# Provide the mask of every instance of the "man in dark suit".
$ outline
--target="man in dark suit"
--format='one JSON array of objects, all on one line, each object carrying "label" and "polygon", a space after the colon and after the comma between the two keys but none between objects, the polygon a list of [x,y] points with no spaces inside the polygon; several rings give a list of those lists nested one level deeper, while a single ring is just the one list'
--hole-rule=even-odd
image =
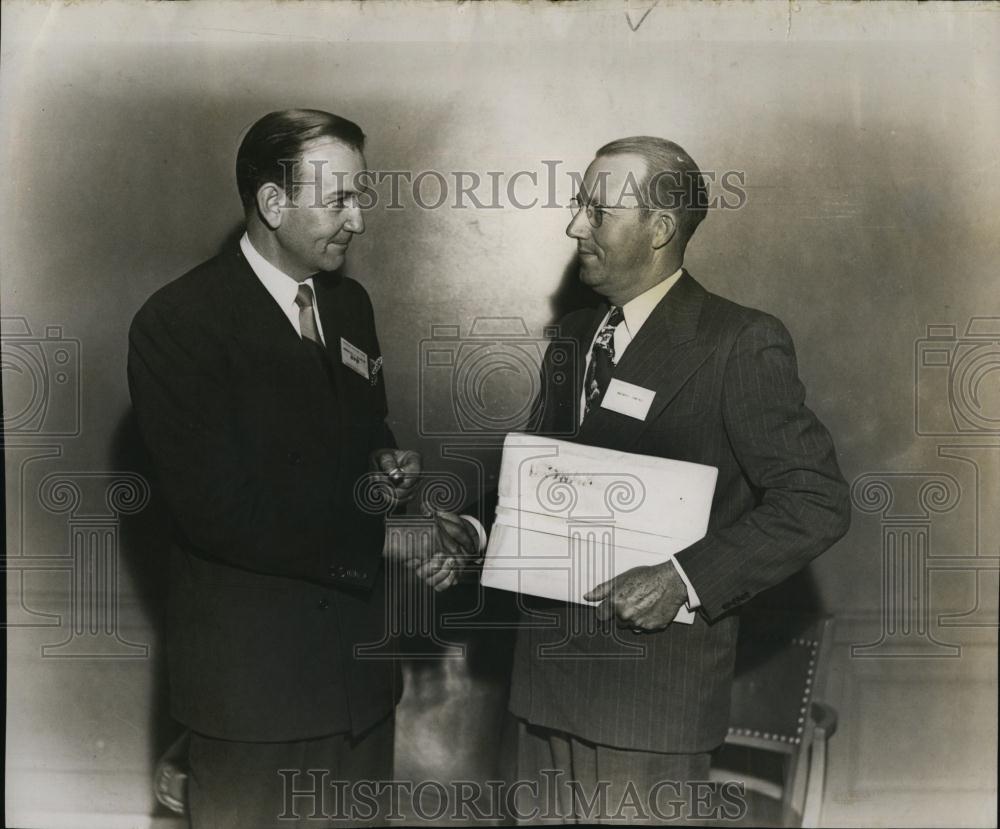
[{"label": "man in dark suit", "polygon": [[[792,342],[780,320],[706,292],[683,268],[684,250],[706,212],[707,196],[701,172],[683,148],[659,138],[634,137],[604,145],[586,172],[567,234],[577,241],[581,281],[606,298],[609,306],[572,313],[560,322],[561,335],[577,341],[582,364],[575,385],[556,381],[565,355],[551,347],[544,360],[538,431],[599,447],[716,466],[718,478],[707,536],[660,566],[635,568],[589,591],[598,608],[536,600],[522,619],[515,655],[509,708],[518,719],[518,780],[535,780],[569,820],[628,818],[654,822],[693,814],[668,803],[680,797],[690,810],[691,782],[708,780],[709,753],[726,735],[738,622],[736,609],[764,589],[777,584],[832,545],[849,527],[849,500],[829,433],[805,404]],[[605,805],[590,813],[566,785],[552,793],[547,769],[562,772],[588,800],[603,789]],[[631,408],[613,404],[606,395],[615,387],[631,392]],[[519,804],[522,819],[547,806],[530,799]],[[682,606],[696,611],[693,624],[673,623]]]},{"label": "man in dark suit", "polygon": [[[386,421],[386,395],[372,307],[364,287],[339,273],[350,240],[365,229],[358,201],[364,134],[356,124],[327,112],[291,110],[268,114],[251,127],[238,150],[236,173],[247,229],[240,242],[156,292],[139,311],[130,330],[128,373],[135,414],[175,528],[169,573],[168,649],[172,715],[192,730],[188,800],[193,826],[211,829],[298,825],[290,818],[339,809],[329,792],[331,782],[392,779],[393,711],[401,693],[399,671],[392,661],[357,658],[355,647],[385,640],[384,519],[358,507],[357,488],[373,468],[386,474],[382,482],[399,502],[410,498],[420,466],[418,453],[398,450]],[[292,791],[316,792],[317,799],[292,798]],[[450,537],[440,541],[443,550],[457,550]],[[438,587],[449,585],[435,565]]]}]

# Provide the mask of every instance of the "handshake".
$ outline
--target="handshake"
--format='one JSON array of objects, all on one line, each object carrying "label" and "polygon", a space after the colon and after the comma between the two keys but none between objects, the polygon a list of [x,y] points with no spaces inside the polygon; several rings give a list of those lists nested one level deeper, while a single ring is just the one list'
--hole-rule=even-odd
[{"label": "handshake", "polygon": [[[480,558],[482,553],[481,531],[468,519],[451,512],[439,510],[426,515],[434,520],[432,551],[430,557],[412,556],[405,558],[405,566],[435,591],[443,591],[454,585],[463,566]],[[422,468],[421,454],[413,450],[381,449],[372,453],[371,460],[373,470],[383,476],[386,491],[391,491],[392,508],[409,503],[417,493],[417,484]],[[403,558],[403,551],[386,548],[387,558]]]}]

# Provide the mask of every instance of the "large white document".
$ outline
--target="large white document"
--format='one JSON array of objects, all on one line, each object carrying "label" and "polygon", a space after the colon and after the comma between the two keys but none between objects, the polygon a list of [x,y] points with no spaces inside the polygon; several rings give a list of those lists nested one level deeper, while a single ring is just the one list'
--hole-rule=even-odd
[{"label": "large white document", "polygon": [[[584,594],[599,584],[637,566],[661,564],[706,534],[717,475],[716,467],[610,450],[513,432],[505,439],[499,482],[499,503],[484,562],[482,584],[489,587],[585,605]],[[683,605],[675,621],[691,623],[695,614]]]}]

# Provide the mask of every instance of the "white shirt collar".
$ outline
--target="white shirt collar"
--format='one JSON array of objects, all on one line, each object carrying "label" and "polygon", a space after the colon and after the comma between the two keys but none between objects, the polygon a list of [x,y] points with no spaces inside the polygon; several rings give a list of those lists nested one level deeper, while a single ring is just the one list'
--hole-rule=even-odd
[{"label": "white shirt collar", "polygon": [[[240,247],[247,261],[261,282],[282,308],[293,305],[298,291],[299,283],[269,262],[256,250],[245,231],[240,240]],[[314,289],[312,276],[303,281]]]},{"label": "white shirt collar", "polygon": [[326,343],[312,276],[300,283],[273,265],[258,252],[245,232],[240,240],[240,249],[254,273],[281,309],[297,333],[301,336],[299,310],[295,302],[300,284],[307,284],[313,291],[313,304],[316,326],[321,339]]},{"label": "white shirt collar", "polygon": [[683,272],[682,268],[622,306],[626,326],[633,339],[657,305],[679,279]]}]

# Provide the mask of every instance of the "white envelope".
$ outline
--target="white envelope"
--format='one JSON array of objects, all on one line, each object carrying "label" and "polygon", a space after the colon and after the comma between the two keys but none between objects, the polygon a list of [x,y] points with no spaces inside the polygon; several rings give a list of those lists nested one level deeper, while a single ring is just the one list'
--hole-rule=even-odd
[{"label": "white envelope", "polygon": [[[499,502],[486,553],[481,581],[484,586],[586,605],[583,595],[595,586],[636,566],[661,564],[706,534],[717,475],[716,467],[604,449],[513,432],[505,440],[499,482]],[[691,623],[694,614],[683,605],[675,621]]]}]

